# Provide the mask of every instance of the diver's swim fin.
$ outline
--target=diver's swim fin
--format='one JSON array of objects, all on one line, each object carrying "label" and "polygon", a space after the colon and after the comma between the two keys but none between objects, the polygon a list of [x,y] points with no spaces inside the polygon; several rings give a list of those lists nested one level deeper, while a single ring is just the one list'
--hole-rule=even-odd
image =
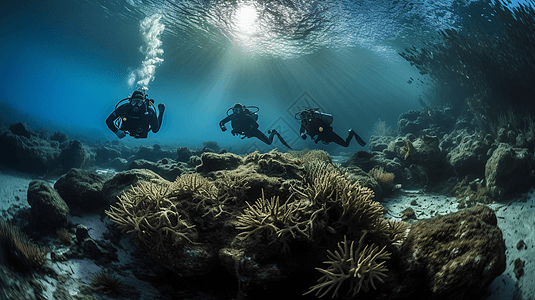
[{"label": "diver's swim fin", "polygon": [[351,134],[355,136],[355,138],[359,145],[363,146],[363,148],[366,144],[366,143],[356,132],[351,129],[350,130]]},{"label": "diver's swim fin", "polygon": [[292,149],[281,136],[276,130],[271,130],[271,134],[277,135],[277,136],[282,144],[287,147],[287,148]]}]

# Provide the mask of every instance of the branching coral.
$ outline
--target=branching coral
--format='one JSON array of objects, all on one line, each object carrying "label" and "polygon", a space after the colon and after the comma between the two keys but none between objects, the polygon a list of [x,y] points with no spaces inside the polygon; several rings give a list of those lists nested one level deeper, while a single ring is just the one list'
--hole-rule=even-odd
[{"label": "branching coral", "polygon": [[343,242],[338,243],[338,251],[328,251],[328,259],[325,263],[330,265],[328,269],[315,268],[324,275],[318,280],[318,284],[310,288],[306,294],[316,291],[316,296],[323,297],[333,290],[333,297],[337,297],[340,288],[347,279],[350,284],[348,294],[352,292],[353,298],[361,289],[366,292],[371,288],[376,289],[374,281],[382,282],[388,270],[385,266],[385,260],[390,259],[390,253],[387,252],[384,246],[381,250],[376,246],[372,244],[371,246],[366,245],[363,250],[363,241],[366,234],[365,231],[359,241],[358,248],[354,252],[354,241],[348,242],[345,236]]},{"label": "branching coral", "polygon": [[303,191],[296,191],[299,197],[304,197],[317,206],[325,205],[334,219],[332,221],[333,225],[337,227],[348,227],[348,230],[353,230],[358,227],[373,223],[382,216],[382,206],[377,202],[373,200],[374,196],[373,190],[362,186],[357,182],[351,184],[346,175],[334,167],[326,164],[321,163],[312,165],[309,169],[309,173],[308,177],[310,182],[307,189]]},{"label": "branching coral", "polygon": [[[111,220],[116,223],[117,227],[123,231],[134,234],[142,244],[150,249],[163,250],[180,242],[184,239],[192,243],[192,241],[190,237],[194,235],[193,225],[190,225],[184,220],[179,212],[179,199],[183,199],[184,195],[188,193],[194,194],[200,192],[198,188],[202,185],[194,178],[180,178],[172,184],[167,184],[148,182],[143,182],[127,191],[120,196],[117,206],[111,206],[109,211],[105,211]],[[176,183],[182,181],[187,184],[181,185]]]},{"label": "branching coral", "polygon": [[262,191],[262,196],[252,205],[246,202],[248,207],[244,211],[242,215],[238,216],[236,229],[245,230],[237,235],[245,239],[252,237],[256,240],[264,238],[271,242],[280,241],[283,246],[283,252],[287,253],[289,251],[288,242],[289,238],[311,238],[311,226],[312,222],[305,209],[306,204],[300,201],[288,202],[288,201],[281,205],[278,195],[266,200]]},{"label": "branching coral", "polygon": [[405,239],[408,233],[408,230],[410,226],[407,222],[385,219],[381,218],[378,223],[376,227],[377,231],[384,236],[389,243],[396,244],[401,244]]}]

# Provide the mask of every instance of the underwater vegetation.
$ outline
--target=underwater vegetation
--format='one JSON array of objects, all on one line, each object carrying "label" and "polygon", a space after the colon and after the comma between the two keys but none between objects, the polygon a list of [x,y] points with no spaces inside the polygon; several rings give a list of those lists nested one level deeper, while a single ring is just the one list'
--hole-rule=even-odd
[{"label": "underwater vegetation", "polygon": [[421,74],[428,74],[434,86],[434,103],[440,105],[448,105],[459,112],[467,108],[473,113],[481,128],[490,133],[496,133],[497,123],[510,121],[503,118],[503,112],[510,109],[520,116],[524,116],[524,120],[520,119],[521,127],[531,124],[533,111],[532,99],[535,91],[535,13],[533,1],[513,7],[508,7],[506,1],[498,0],[489,1],[469,5],[483,5],[481,17],[475,14],[469,16],[472,25],[457,30],[451,29],[441,31],[441,43],[428,43],[426,47],[419,49],[412,47],[399,54],[418,69]]},{"label": "underwater vegetation", "polygon": [[122,294],[123,290],[123,282],[115,274],[108,270],[101,270],[93,275],[91,282],[91,287],[97,291],[113,297],[116,297]]},{"label": "underwater vegetation", "polygon": [[3,220],[0,220],[0,256],[0,263],[5,259],[12,266],[20,271],[25,271],[42,267],[47,262],[47,249],[42,248],[30,240],[28,236],[21,232],[19,228]]},{"label": "underwater vegetation", "polygon": [[[220,263],[239,279],[248,278],[247,282],[262,285],[278,281],[287,277],[292,265],[292,271],[318,270],[323,276],[309,292],[322,292],[322,296],[334,289],[334,295],[345,289],[354,295],[361,290],[375,289],[387,274],[386,261],[392,248],[404,239],[408,224],[384,219],[382,206],[374,198],[374,192],[370,188],[361,186],[358,181],[351,181],[343,169],[327,161],[325,153],[313,150],[294,153],[282,153],[275,151],[263,154],[254,153],[241,157],[227,153],[223,154],[205,153],[200,159],[208,165],[196,167],[203,173],[184,173],[173,182],[159,180],[142,182],[125,191],[106,213],[121,231],[135,235],[139,246],[164,267],[183,276],[196,276],[208,273]],[[326,254],[331,266],[325,270],[318,265],[325,259]],[[264,261],[278,261],[275,265]],[[245,283],[239,290],[246,291]],[[356,279],[345,280],[356,275]]]}]

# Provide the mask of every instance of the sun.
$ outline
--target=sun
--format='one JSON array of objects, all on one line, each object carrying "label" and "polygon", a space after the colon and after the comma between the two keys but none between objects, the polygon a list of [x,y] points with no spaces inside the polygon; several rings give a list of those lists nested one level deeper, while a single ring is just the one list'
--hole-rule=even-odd
[{"label": "sun", "polygon": [[239,34],[247,36],[253,35],[257,32],[259,28],[258,19],[258,11],[252,3],[241,3],[235,11],[233,18],[236,31]]}]

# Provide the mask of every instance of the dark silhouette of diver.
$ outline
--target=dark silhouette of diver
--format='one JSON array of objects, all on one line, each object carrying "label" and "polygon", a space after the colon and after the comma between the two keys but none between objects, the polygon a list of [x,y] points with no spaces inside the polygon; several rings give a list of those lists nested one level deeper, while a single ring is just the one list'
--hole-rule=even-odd
[{"label": "dark silhouette of diver", "polygon": [[308,109],[298,112],[295,116],[295,118],[301,121],[300,131],[300,135],[304,141],[308,135],[317,143],[320,141],[325,144],[333,142],[344,147],[348,147],[352,138],[355,137],[356,141],[362,146],[367,145],[356,132],[349,128],[349,136],[344,140],[337,134],[333,130],[332,126],[330,126],[333,120],[332,115],[320,112],[318,108],[315,109]]},{"label": "dark silhouette of diver", "polygon": [[[146,93],[147,88],[143,88],[134,91],[132,95],[118,102],[114,110],[106,120],[107,127],[116,134],[118,138],[124,138],[128,132],[128,134],[136,138],[147,138],[148,133],[151,129],[155,133],[157,133],[161,127],[165,105],[161,103],[158,106],[159,114],[157,117],[153,99],[149,99]],[[121,105],[121,102],[125,101],[128,100],[128,102]]]},{"label": "dark silhouette of diver", "polygon": [[[238,135],[238,136],[242,135],[241,139],[255,137],[259,139],[266,144],[271,145],[274,137],[276,135],[284,146],[291,148],[280,135],[276,130],[268,130],[269,138],[258,129],[259,126],[257,122],[258,118],[258,108],[253,106],[246,107],[239,103],[230,108],[227,111],[227,117],[220,121],[219,126],[223,132],[227,130],[225,124],[230,121],[233,128],[231,132],[233,136]],[[253,112],[247,108],[254,108],[257,110]],[[229,115],[230,110],[232,110],[232,114]]]}]

